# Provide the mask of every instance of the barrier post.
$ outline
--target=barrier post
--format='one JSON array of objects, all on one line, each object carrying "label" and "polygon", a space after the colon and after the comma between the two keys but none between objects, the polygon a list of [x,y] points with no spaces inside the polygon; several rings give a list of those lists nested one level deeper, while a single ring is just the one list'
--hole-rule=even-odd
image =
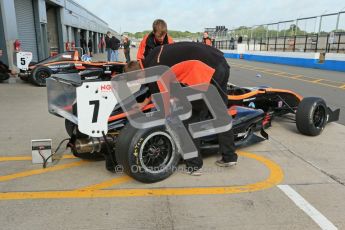
[{"label": "barrier post", "polygon": [[284,36],[283,48],[283,52],[285,52],[286,46],[286,36]]},{"label": "barrier post", "polygon": [[315,52],[318,52],[318,43],[319,39],[317,38],[319,38],[319,34],[316,34],[316,39]]},{"label": "barrier post", "polygon": [[327,54],[329,47],[329,34],[327,34],[326,45],[325,53],[326,52]]}]

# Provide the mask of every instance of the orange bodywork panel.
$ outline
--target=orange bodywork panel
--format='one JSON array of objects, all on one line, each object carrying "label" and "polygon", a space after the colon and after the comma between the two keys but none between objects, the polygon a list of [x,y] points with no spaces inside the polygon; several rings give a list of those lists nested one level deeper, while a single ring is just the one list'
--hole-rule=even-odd
[{"label": "orange bodywork panel", "polygon": [[264,94],[267,92],[273,92],[288,93],[293,95],[301,101],[303,98],[301,95],[297,94],[294,92],[289,90],[279,89],[269,88],[265,88],[267,89],[260,90],[256,90],[245,94],[239,95],[228,95],[228,100],[241,100],[252,97],[259,94]]}]

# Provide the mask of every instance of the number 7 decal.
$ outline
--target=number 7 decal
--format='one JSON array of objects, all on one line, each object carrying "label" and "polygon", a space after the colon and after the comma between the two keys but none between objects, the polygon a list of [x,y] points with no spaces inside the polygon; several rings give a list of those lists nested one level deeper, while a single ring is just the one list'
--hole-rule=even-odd
[{"label": "number 7 decal", "polygon": [[97,123],[99,110],[99,100],[92,100],[94,101],[89,101],[89,105],[94,105],[94,107],[92,119],[92,123]]}]

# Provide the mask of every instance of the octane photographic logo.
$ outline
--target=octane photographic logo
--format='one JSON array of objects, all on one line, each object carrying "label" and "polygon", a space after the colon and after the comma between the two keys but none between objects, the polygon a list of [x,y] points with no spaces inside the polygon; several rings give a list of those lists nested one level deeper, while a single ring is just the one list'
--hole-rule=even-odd
[{"label": "octane photographic logo", "polygon": [[[178,82],[174,73],[166,66],[158,66],[141,70],[127,73],[119,75],[112,80],[112,90],[117,100],[126,114],[129,121],[132,126],[139,129],[153,128],[159,126],[164,126],[174,140],[179,151],[184,159],[188,159],[196,157],[198,152],[192,138],[198,138],[216,134],[227,131],[232,128],[232,123],[231,116],[228,115],[227,109],[223,101],[216,88],[210,84],[205,84],[183,87]],[[133,93],[139,89],[143,84],[152,83],[156,81],[161,92],[151,95],[151,99],[154,104],[156,109],[150,112],[144,113],[138,108],[136,99]],[[191,101],[203,100],[212,116],[212,119],[202,121],[188,125],[188,131],[182,121],[189,119],[192,114],[192,108]]]}]

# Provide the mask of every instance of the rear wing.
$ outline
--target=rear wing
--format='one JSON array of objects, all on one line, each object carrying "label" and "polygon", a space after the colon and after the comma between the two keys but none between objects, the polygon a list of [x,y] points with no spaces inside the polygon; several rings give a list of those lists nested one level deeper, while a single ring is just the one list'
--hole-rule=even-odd
[{"label": "rear wing", "polygon": [[52,114],[62,117],[78,125],[78,128],[81,132],[94,137],[100,137],[108,132],[108,119],[115,106],[117,105],[117,101],[112,91],[110,81],[81,82],[79,74],[59,74],[47,79],[48,111]]}]

